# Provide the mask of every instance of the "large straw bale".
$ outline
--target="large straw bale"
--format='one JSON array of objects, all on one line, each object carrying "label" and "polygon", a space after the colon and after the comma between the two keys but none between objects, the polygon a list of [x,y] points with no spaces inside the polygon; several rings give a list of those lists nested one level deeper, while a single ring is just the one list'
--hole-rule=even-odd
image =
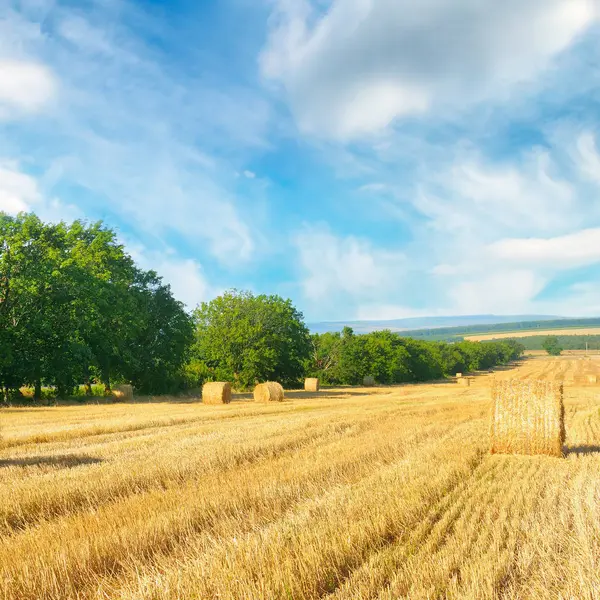
[{"label": "large straw bale", "polygon": [[531,455],[540,454],[559,457],[563,455],[563,446],[565,438],[564,419],[563,388],[562,382],[526,380],[495,380],[492,388],[491,453],[507,453]]},{"label": "large straw bale", "polygon": [[458,379],[463,377],[463,374],[461,372],[457,372],[456,374],[456,378]]},{"label": "large straw bale", "polygon": [[284,389],[278,382],[267,382],[266,383],[258,384],[254,390],[254,400],[257,402],[280,402],[284,400]]},{"label": "large straw bale", "polygon": [[467,386],[467,387],[471,385],[471,381],[470,378],[466,377],[460,377],[462,378],[458,378],[457,381],[458,384],[463,386]]},{"label": "large straw bale", "polygon": [[112,387],[112,394],[116,400],[125,401],[133,401],[133,389],[132,385],[126,384],[123,384]]},{"label": "large straw bale", "polygon": [[304,387],[305,391],[310,392],[318,392],[320,388],[320,383],[318,378],[306,378],[305,380]]},{"label": "large straw bale", "polygon": [[365,376],[363,379],[363,386],[366,387],[371,387],[375,386],[375,382],[376,384],[374,377],[370,376]]},{"label": "large straw bale", "polygon": [[209,382],[204,384],[202,391],[202,402],[205,404],[215,405],[220,404],[230,404],[232,397],[232,393],[231,384],[228,382]]},{"label": "large straw bale", "polygon": [[597,375],[593,374],[589,374],[588,376],[587,374],[587,383],[594,384],[598,383],[597,382]]}]

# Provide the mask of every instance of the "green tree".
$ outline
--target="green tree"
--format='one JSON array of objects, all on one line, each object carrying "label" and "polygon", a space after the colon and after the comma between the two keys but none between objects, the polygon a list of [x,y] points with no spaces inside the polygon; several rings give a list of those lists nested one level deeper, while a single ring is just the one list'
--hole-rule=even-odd
[{"label": "green tree", "polygon": [[556,356],[560,355],[563,349],[560,345],[557,336],[547,336],[542,345],[544,349],[549,355]]},{"label": "green tree", "polygon": [[327,332],[322,334],[314,334],[310,336],[310,353],[306,363],[306,375],[313,377],[317,377],[324,383],[332,384],[337,382],[340,359],[342,340],[340,333]]},{"label": "green tree", "polygon": [[257,381],[275,379],[287,385],[296,385],[303,376],[306,362],[310,351],[309,333],[303,321],[303,316],[292,304],[290,300],[285,300],[278,296],[254,295],[250,293],[232,290],[196,309],[193,316],[196,328],[196,339],[191,352],[192,360],[201,361],[206,364],[212,378],[234,381],[237,386],[245,388],[252,386]]},{"label": "green tree", "polygon": [[91,393],[91,380],[96,375],[110,392],[111,379],[131,381],[142,390],[158,392],[171,390],[182,381],[182,369],[193,334],[191,318],[155,273],[139,270],[117,240],[114,232],[98,223],[90,225],[77,221],[71,224],[45,224],[33,215],[23,214],[13,217],[0,213],[0,388],[6,397],[16,393],[23,384],[33,385],[36,399],[41,396],[42,385],[52,385],[60,397],[71,394],[75,386],[83,382]]}]

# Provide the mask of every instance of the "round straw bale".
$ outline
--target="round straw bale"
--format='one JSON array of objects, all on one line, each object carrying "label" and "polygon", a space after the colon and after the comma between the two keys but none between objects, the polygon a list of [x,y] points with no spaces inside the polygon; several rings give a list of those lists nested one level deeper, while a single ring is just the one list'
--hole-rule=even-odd
[{"label": "round straw bale", "polygon": [[376,383],[374,377],[370,376],[365,376],[363,380],[363,386],[366,387],[371,387],[375,386]]},{"label": "round straw bale", "polygon": [[231,385],[229,382],[208,382],[210,383],[205,383],[202,389],[202,403],[213,405],[220,404],[230,404],[232,396]]},{"label": "round straw bale", "polygon": [[594,384],[597,383],[597,376],[592,374],[588,374],[587,379],[588,383]]},{"label": "round straw bale", "polygon": [[468,378],[466,377],[462,377],[458,379],[457,378],[457,382],[461,385],[464,386],[470,386],[471,382],[472,381]]},{"label": "round straw bale", "polygon": [[257,402],[280,402],[284,400],[284,389],[278,382],[267,382],[266,383],[258,384],[254,390],[254,400]]},{"label": "round straw bale", "polygon": [[122,384],[120,385],[114,386],[112,390],[112,394],[116,400],[127,401],[133,401],[133,387],[128,384]]},{"label": "round straw bale", "polygon": [[530,455],[542,454],[559,457],[563,456],[563,446],[565,439],[563,393],[563,383],[553,381],[517,380],[496,380],[492,388],[491,453],[525,454]]},{"label": "round straw bale", "polygon": [[318,392],[320,388],[320,383],[318,378],[306,378],[305,380],[304,387],[305,391],[310,392]]}]

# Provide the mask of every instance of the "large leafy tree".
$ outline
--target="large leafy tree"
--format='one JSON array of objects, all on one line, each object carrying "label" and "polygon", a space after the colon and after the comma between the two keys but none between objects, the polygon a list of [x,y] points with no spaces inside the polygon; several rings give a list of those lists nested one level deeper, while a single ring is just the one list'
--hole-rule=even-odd
[{"label": "large leafy tree", "polygon": [[23,214],[13,217],[0,213],[0,383],[6,396],[24,384],[34,385],[36,398],[40,396],[43,384],[54,386],[60,396],[68,395],[78,383],[85,383],[89,392],[92,378],[97,377],[110,392],[111,379],[131,381],[142,390],[162,392],[178,384],[193,330],[190,316],[172,296],[170,290],[155,273],[139,270],[117,240],[114,232],[98,223],[90,225],[77,221],[71,224],[45,224],[35,216]]},{"label": "large leafy tree", "polygon": [[193,315],[196,328],[196,340],[192,350],[192,359],[206,365],[209,374],[212,378],[231,380],[241,387],[248,387],[259,381],[275,379],[287,385],[297,384],[304,374],[304,365],[310,351],[309,333],[303,321],[303,316],[292,304],[290,300],[285,300],[278,296],[255,295],[251,293],[232,290],[197,308]]}]

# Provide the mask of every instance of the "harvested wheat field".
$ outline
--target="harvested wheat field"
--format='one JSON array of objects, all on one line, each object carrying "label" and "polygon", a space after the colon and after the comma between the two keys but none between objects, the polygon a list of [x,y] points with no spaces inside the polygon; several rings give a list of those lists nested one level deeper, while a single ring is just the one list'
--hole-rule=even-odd
[{"label": "harvested wheat field", "polygon": [[[564,384],[566,435],[565,458],[489,454],[490,392],[493,374],[476,376],[469,388],[450,383],[286,393],[286,403],[256,404],[246,395],[220,407],[178,401],[0,410],[0,597],[6,599],[295,599],[374,599],[600,598],[600,386]],[[522,366],[496,372],[496,378],[563,380],[571,375],[600,372],[600,362],[571,358],[530,358]]]},{"label": "harvested wheat field", "polygon": [[574,328],[553,329],[519,330],[511,332],[501,332],[467,335],[463,336],[465,340],[474,341],[485,341],[501,339],[506,339],[526,337],[543,336],[571,336],[600,335],[600,327]]}]

